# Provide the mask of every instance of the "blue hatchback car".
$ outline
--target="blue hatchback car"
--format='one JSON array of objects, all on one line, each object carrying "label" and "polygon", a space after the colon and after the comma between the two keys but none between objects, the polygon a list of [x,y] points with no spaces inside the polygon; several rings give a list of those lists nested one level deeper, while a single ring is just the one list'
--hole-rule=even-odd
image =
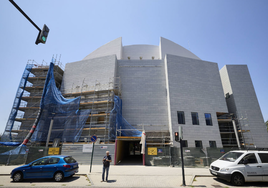
[{"label": "blue hatchback car", "polygon": [[63,180],[65,177],[69,177],[74,175],[74,174],[78,172],[78,168],[79,168],[78,164],[74,158],[70,156],[56,155],[54,156],[48,156],[40,158],[30,163],[16,168],[12,170],[11,174],[11,178],[12,178],[14,182],[22,181],[23,179],[44,178],[54,178],[54,180],[58,182]]}]

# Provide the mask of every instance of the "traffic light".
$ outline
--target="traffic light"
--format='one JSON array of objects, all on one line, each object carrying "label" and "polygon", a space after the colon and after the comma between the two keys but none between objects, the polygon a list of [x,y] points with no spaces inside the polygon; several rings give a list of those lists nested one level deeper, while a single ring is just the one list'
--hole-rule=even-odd
[{"label": "traffic light", "polygon": [[175,132],[175,141],[179,142],[179,133],[177,132]]},{"label": "traffic light", "polygon": [[46,43],[49,31],[49,29],[46,25],[45,23],[43,27],[43,28],[39,33],[36,40],[35,44],[37,45],[37,44],[41,43],[45,44]]}]

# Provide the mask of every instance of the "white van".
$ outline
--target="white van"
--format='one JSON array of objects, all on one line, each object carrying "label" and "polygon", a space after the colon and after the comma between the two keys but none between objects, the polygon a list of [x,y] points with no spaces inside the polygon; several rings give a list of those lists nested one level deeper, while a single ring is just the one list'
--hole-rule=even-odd
[{"label": "white van", "polygon": [[242,185],[246,182],[259,182],[268,181],[268,151],[245,150],[234,150],[236,151],[231,151],[225,154],[217,160],[210,164],[210,169],[209,169],[211,174],[217,177],[228,181],[235,185]]}]

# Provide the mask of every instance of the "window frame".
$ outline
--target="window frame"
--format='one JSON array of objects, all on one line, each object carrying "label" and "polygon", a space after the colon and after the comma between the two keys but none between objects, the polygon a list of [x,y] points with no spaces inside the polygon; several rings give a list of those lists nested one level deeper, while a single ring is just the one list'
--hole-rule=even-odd
[{"label": "window frame", "polygon": [[[199,121],[198,112],[191,112],[192,122],[193,125],[199,125]],[[196,122],[197,123],[194,122],[195,120]],[[196,116],[193,116],[194,115]],[[197,119],[194,119],[195,118]]]},{"label": "window frame", "polygon": [[[60,158],[56,157],[50,157],[47,161],[47,165],[51,165],[58,164],[60,160]],[[53,163],[50,163],[51,158],[53,161]]]},{"label": "window frame", "polygon": [[31,166],[37,166],[46,165],[47,163],[48,158],[42,158],[32,163]]},{"label": "window frame", "polygon": [[[203,148],[203,144],[201,140],[195,140],[195,147],[198,148]],[[197,142],[201,143],[201,147],[197,147]]]},{"label": "window frame", "polygon": [[[184,111],[177,111],[178,124],[185,124],[185,115]],[[180,123],[180,117],[179,119],[180,115],[179,117],[180,112],[182,116],[180,116],[184,119],[182,119],[182,123]]]},{"label": "window frame", "polygon": [[[211,113],[205,113],[204,113],[206,125],[209,126],[213,126],[212,117]],[[209,119],[205,116],[208,114],[210,115],[210,119]],[[210,122],[210,124],[208,124],[208,119]]]},{"label": "window frame", "polygon": [[[209,146],[210,146],[210,148],[217,148],[217,144],[216,144],[216,141],[209,141]],[[213,147],[211,147],[212,145],[214,145]],[[210,144],[213,143],[213,144]],[[215,144],[215,145],[214,144]]]},{"label": "window frame", "polygon": [[[268,153],[258,153],[258,155],[262,163],[268,163]],[[267,156],[264,156],[265,155]]]},{"label": "window frame", "polygon": [[187,140],[182,140],[182,147],[186,147],[187,148],[188,147],[188,143]]},{"label": "window frame", "polygon": [[[248,160],[248,163],[246,164],[258,164],[258,161],[255,153],[249,153],[247,154],[240,160],[238,164],[244,164],[244,161],[247,160]],[[253,162],[252,162],[249,160],[247,159],[250,158],[252,156],[254,156],[255,161]]]}]

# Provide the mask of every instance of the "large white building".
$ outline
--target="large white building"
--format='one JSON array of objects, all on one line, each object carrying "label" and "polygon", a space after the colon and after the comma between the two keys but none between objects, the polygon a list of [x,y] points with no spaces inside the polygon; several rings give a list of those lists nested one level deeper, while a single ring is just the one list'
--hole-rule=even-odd
[{"label": "large white building", "polygon": [[[54,71],[56,86],[60,89],[63,96],[69,98],[81,96],[79,109],[92,109],[87,120],[81,127],[82,133],[79,137],[80,144],[72,145],[69,137],[67,140],[63,135],[71,135],[70,131],[75,130],[75,126],[68,128],[62,124],[53,127],[50,142],[59,137],[63,143],[62,154],[74,155],[81,161],[88,159],[88,154],[83,152],[83,143],[87,143],[92,135],[98,136],[97,144],[104,145],[95,149],[100,161],[103,153],[102,149],[108,149],[115,157],[115,163],[127,158],[136,157],[141,161],[140,137],[135,130],[146,132],[146,147],[160,147],[159,153],[162,154],[162,147],[179,146],[174,137],[174,133],[179,131],[181,125],[183,132],[183,147],[197,148],[218,147],[267,147],[268,139],[268,134],[249,73],[247,65],[226,65],[219,71],[217,63],[202,60],[190,51],[171,41],[161,37],[159,46],[151,45],[136,45],[122,46],[122,38],[118,38],[100,47],[88,55],[82,60],[66,64],[64,71],[56,65]],[[4,135],[6,140],[16,139],[22,141],[30,130],[37,115],[48,69],[48,66],[28,64],[25,69],[13,106]],[[115,116],[121,113],[114,111],[116,102],[115,96],[119,96],[122,100],[122,114],[125,120],[115,121]],[[47,124],[40,142],[45,143],[49,125]],[[68,134],[59,134],[64,130]],[[69,117],[64,117],[67,123]]]},{"label": "large white building", "polygon": [[66,64],[61,89],[63,93],[77,92],[89,90],[106,90],[111,87],[115,87],[115,83],[120,85],[120,92],[123,105],[122,110],[123,117],[134,127],[139,130],[145,130],[148,134],[148,138],[154,135],[158,135],[159,140],[154,142],[164,139],[164,143],[168,142],[176,146],[178,143],[174,141],[174,134],[182,125],[184,145],[190,147],[229,147],[246,146],[265,147],[268,140],[268,136],[262,115],[250,76],[247,65],[226,65],[219,72],[217,63],[202,60],[190,51],[171,41],[161,37],[159,46],[151,45],[136,45],[122,46],[122,38],[118,38],[102,46],[85,57],[83,60]]}]

